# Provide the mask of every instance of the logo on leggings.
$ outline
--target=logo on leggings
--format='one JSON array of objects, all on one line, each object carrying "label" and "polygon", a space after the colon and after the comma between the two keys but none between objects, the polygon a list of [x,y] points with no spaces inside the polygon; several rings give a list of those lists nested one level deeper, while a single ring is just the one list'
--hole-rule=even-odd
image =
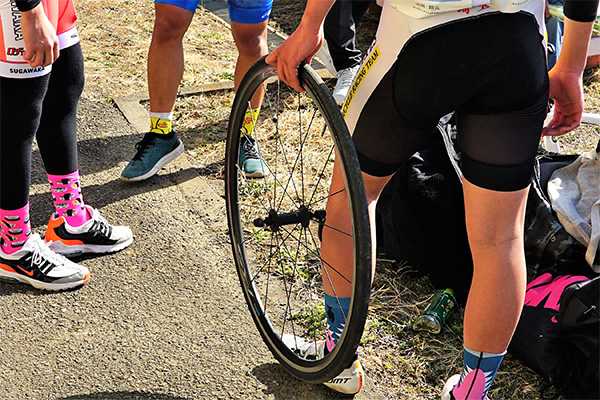
[{"label": "logo on leggings", "polygon": [[380,55],[380,51],[377,45],[375,47],[369,56],[366,60],[359,71],[354,79],[353,83],[347,95],[344,103],[342,109],[342,115],[345,117],[349,107],[351,103],[356,92],[367,74],[372,67],[376,62]]}]

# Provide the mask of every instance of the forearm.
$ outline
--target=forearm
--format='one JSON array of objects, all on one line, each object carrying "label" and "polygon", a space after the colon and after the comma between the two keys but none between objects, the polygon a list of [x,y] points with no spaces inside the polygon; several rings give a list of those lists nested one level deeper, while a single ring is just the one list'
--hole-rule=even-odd
[{"label": "forearm", "polygon": [[318,33],[328,12],[335,2],[335,0],[308,0],[301,22],[298,28],[306,29],[308,32]]},{"label": "forearm", "polygon": [[565,0],[564,4],[565,26],[563,40],[563,46],[560,57],[560,68],[567,70],[583,71],[586,63],[588,49],[592,26],[597,14],[599,0]]},{"label": "forearm", "polygon": [[593,22],[580,22],[565,18],[565,23],[563,39],[563,46],[557,65],[560,69],[576,71],[582,72],[586,65],[587,53],[592,30]]},{"label": "forearm", "polygon": [[582,75],[585,67],[591,31],[597,10],[598,0],[565,0],[565,25],[562,50],[556,64],[549,72],[550,84],[549,96],[554,99],[555,105],[553,118],[544,129],[543,135],[561,135],[570,131],[579,125],[584,107],[582,84]]}]

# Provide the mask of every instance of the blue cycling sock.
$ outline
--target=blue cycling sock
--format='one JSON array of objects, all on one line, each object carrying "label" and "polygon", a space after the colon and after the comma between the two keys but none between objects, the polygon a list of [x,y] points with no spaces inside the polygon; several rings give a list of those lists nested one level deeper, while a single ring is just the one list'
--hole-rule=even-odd
[{"label": "blue cycling sock", "polygon": [[464,346],[464,364],[462,373],[459,382],[453,390],[452,393],[457,400],[470,399],[479,399],[484,400],[487,393],[491,385],[502,360],[506,352],[500,354],[488,353],[471,350]]},{"label": "blue cycling sock", "polygon": [[343,331],[346,322],[351,301],[351,298],[340,298],[329,295],[325,292],[325,309],[329,331],[329,335],[333,341],[333,344],[337,343]]}]

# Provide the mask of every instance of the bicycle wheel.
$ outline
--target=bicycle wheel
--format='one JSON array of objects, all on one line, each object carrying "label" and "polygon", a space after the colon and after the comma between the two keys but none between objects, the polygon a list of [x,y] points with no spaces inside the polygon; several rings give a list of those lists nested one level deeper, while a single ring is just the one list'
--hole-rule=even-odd
[{"label": "bicycle wheel", "polygon": [[[371,279],[371,238],[365,193],[355,150],[344,120],[329,91],[318,75],[308,65],[300,66],[299,75],[306,94],[297,93],[277,79],[277,70],[264,62],[264,57],[248,71],[238,89],[233,105],[228,127],[225,179],[228,222],[234,258],[242,289],[250,311],[264,341],[275,357],[290,373],[302,380],[313,383],[321,383],[336,377],[353,359],[363,331],[368,307]],[[324,279],[335,294],[335,287],[331,287],[331,275],[340,273],[323,261],[320,254],[320,232],[327,225],[325,206],[329,197],[340,193],[328,194],[335,157],[340,160],[352,221],[352,230],[343,234],[352,238],[354,261],[353,271],[342,278],[352,284],[351,303],[343,331],[336,346],[328,354],[305,359],[288,347],[282,339],[287,333],[315,344],[325,339],[327,325],[324,307]],[[259,179],[246,179],[238,160],[244,117],[258,88],[264,88],[265,95],[258,118],[253,118],[256,148],[267,166],[265,176]]]}]

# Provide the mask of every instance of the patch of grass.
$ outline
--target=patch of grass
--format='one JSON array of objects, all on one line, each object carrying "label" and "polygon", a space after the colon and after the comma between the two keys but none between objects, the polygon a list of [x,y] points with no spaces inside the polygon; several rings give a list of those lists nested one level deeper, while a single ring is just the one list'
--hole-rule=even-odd
[{"label": "patch of grass", "polygon": [[227,80],[232,81],[234,80],[234,74],[230,72],[223,72],[216,75],[223,80]]},{"label": "patch of grass", "polygon": [[256,241],[260,242],[269,241],[272,235],[272,232],[268,230],[262,228],[254,227],[250,227],[250,232],[246,232]]},{"label": "patch of grass", "polygon": [[269,185],[263,180],[257,179],[246,179],[243,184],[239,186],[238,191],[241,196],[255,196],[257,197],[263,194],[270,189]]},{"label": "patch of grass", "polygon": [[315,305],[317,306],[305,307],[291,317],[290,320],[297,322],[305,329],[305,336],[308,337],[324,338],[326,335],[326,317],[324,305]]}]

